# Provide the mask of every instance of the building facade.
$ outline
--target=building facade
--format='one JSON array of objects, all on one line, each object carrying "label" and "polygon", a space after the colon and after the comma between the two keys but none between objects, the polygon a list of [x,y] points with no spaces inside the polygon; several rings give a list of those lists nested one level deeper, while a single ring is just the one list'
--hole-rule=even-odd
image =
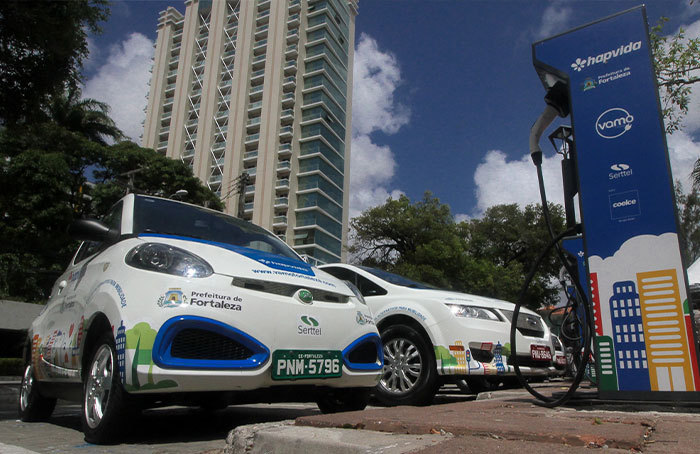
[{"label": "building facade", "polygon": [[358,5],[356,0],[187,0],[184,16],[172,6],[161,12],[142,145],[154,149],[173,159],[179,159],[191,166],[193,173],[219,195],[225,205],[225,211],[269,229],[293,246],[299,253],[325,263],[340,261],[345,257],[344,245],[347,239],[354,26]]}]

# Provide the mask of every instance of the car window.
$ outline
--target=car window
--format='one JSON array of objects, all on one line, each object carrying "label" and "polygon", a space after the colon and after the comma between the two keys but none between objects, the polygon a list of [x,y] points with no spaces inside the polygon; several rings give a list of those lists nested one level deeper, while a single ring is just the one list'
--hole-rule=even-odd
[{"label": "car window", "polygon": [[369,296],[386,295],[387,291],[370,280],[346,268],[340,267],[324,267],[323,270],[339,279],[348,281],[355,285],[360,291],[362,295],[366,297]]},{"label": "car window", "polygon": [[204,240],[212,242],[247,248],[300,260],[299,256],[285,243],[276,236],[266,230],[251,223],[225,214],[200,207],[163,199],[140,196],[135,199],[134,214],[134,233],[138,234],[147,233],[155,233],[186,237]]}]

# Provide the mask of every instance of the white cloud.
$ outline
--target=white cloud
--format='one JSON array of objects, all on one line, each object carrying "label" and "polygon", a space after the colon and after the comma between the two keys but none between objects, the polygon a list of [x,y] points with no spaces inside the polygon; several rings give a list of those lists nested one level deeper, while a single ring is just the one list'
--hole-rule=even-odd
[{"label": "white cloud", "polygon": [[547,7],[543,13],[542,22],[539,29],[536,34],[538,39],[543,39],[563,32],[570,28],[570,21],[573,12],[572,8],[564,6],[560,3],[556,3]]},{"label": "white cloud", "polygon": [[690,176],[695,162],[700,156],[700,143],[694,142],[690,136],[684,131],[678,131],[667,137],[670,161],[674,180],[680,180],[683,185],[684,190],[687,191],[692,187],[692,182]]},{"label": "white cloud", "polygon": [[351,149],[350,196],[350,218],[355,217],[368,208],[384,203],[389,197],[396,198],[403,192],[388,187],[394,175],[396,167],[395,157],[389,146],[376,144],[370,134],[377,132],[394,135],[403,125],[408,124],[410,116],[409,109],[394,100],[394,94],[402,81],[398,61],[391,53],[380,50],[376,41],[366,34],[362,34],[355,51],[353,85],[353,129]]},{"label": "white cloud", "polygon": [[144,108],[147,104],[148,84],[151,75],[149,71],[153,54],[153,42],[145,36],[139,33],[132,33],[122,42],[111,47],[105,63],[99,68],[94,76],[88,80],[83,91],[83,96],[105,102],[110,105],[111,109],[110,115],[120,129],[133,141],[140,143],[139,137],[143,131],[142,122],[145,118]]},{"label": "white cloud", "polygon": [[[536,169],[530,158],[529,154],[524,156],[519,160],[508,161],[505,152],[493,150],[487,153],[482,162],[478,165],[474,175],[476,185],[477,206],[474,215],[479,218],[487,208],[494,205],[516,203],[523,207],[531,203],[540,203],[540,197],[538,187]],[[542,165],[546,191],[549,202],[563,204],[563,192],[560,162],[560,155],[549,157],[544,156]]]},{"label": "white cloud", "polygon": [[357,134],[369,134],[378,130],[388,134],[396,133],[400,127],[408,123],[410,114],[408,108],[394,101],[394,93],[401,82],[400,68],[396,59],[391,53],[381,51],[373,38],[363,33],[355,51],[353,81],[353,131]]}]

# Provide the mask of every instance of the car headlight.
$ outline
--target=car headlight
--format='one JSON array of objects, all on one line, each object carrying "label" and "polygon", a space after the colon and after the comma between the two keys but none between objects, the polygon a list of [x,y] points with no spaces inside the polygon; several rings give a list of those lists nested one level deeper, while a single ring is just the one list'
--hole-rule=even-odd
[{"label": "car headlight", "polygon": [[471,318],[495,321],[502,321],[498,315],[489,309],[476,306],[470,306],[458,304],[445,304],[455,316],[460,317]]},{"label": "car headlight", "polygon": [[161,243],[146,243],[133,248],[126,256],[125,260],[127,264],[136,268],[191,278],[201,278],[210,276],[213,272],[212,267],[205,261],[199,257],[182,249]]},{"label": "car headlight", "polygon": [[361,303],[366,306],[366,302],[363,296],[359,290],[354,284],[349,281],[345,280],[344,283],[348,285],[348,286],[353,292],[355,296],[359,301]]}]

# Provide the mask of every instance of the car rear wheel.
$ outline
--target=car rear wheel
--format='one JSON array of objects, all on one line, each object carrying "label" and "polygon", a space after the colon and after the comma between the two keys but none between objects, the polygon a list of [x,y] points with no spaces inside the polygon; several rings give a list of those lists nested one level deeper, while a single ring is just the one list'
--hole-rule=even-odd
[{"label": "car rear wheel", "polygon": [[389,405],[427,405],[431,403],[439,386],[434,355],[431,345],[415,328],[407,325],[394,325],[383,330],[381,334],[384,356],[384,366],[381,378],[376,390],[376,397],[383,403]]},{"label": "car rear wheel", "polygon": [[26,365],[22,380],[20,389],[18,413],[21,420],[27,422],[44,421],[48,419],[52,414],[56,404],[56,398],[48,398],[41,395],[39,389],[39,385],[35,378],[33,365],[30,363]]},{"label": "car rear wheel", "polygon": [[321,412],[325,414],[349,411],[359,411],[364,409],[368,404],[371,388],[352,388],[350,389],[336,389],[329,391],[318,398],[316,402]]},{"label": "car rear wheel", "polygon": [[126,419],[129,414],[128,396],[120,381],[114,338],[111,333],[105,333],[100,339],[92,355],[84,381],[84,392],[81,416],[83,430],[86,441],[97,444],[114,442],[124,429]]}]

